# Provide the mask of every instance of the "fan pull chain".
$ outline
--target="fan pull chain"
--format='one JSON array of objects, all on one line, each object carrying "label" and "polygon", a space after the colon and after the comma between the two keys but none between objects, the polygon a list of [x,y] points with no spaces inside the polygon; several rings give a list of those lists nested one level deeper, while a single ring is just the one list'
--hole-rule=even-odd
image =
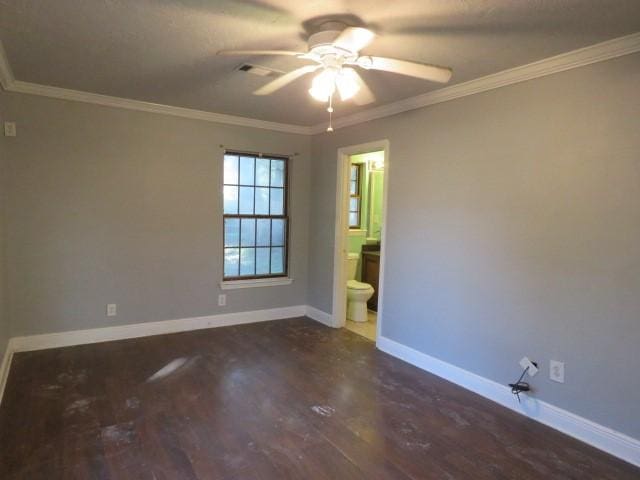
[{"label": "fan pull chain", "polygon": [[332,121],[332,115],[333,111],[332,102],[332,95],[329,95],[329,105],[327,109],[327,110],[329,113],[329,124],[327,130],[327,132],[333,132]]}]

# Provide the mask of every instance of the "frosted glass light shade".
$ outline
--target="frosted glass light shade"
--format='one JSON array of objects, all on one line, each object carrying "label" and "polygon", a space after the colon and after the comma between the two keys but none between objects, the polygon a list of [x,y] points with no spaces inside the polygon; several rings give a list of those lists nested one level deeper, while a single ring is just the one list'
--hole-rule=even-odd
[{"label": "frosted glass light shade", "polygon": [[319,101],[324,102],[328,101],[329,97],[335,92],[337,70],[328,68],[324,70],[313,79],[312,86],[309,92],[313,98]]}]

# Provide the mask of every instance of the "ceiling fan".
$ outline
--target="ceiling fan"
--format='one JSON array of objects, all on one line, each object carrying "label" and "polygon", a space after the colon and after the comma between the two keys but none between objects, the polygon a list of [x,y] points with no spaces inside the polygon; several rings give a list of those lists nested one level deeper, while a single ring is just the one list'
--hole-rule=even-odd
[{"label": "ceiling fan", "polygon": [[375,34],[371,30],[361,27],[350,27],[338,22],[328,22],[323,24],[320,31],[311,35],[308,40],[308,52],[302,52],[275,50],[220,50],[217,55],[234,56],[282,55],[315,62],[282,75],[253,92],[256,95],[270,95],[303,76],[321,70],[313,79],[309,92],[312,97],[323,102],[329,102],[328,110],[330,114],[329,131],[333,131],[331,120],[333,96],[337,92],[343,101],[352,98],[357,105],[365,105],[375,101],[374,96],[354,67],[358,67],[367,70],[380,70],[418,78],[434,82],[445,83],[451,78],[452,72],[450,68],[429,64],[376,56],[362,56],[358,53],[373,41]]}]

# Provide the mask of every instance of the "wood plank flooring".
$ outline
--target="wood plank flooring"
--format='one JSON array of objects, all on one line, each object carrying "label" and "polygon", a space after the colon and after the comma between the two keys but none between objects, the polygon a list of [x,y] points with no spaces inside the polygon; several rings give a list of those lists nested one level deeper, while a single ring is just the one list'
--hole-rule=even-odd
[{"label": "wood plank flooring", "polygon": [[203,479],[319,479],[323,480],[378,479],[598,479],[619,480],[640,478],[640,470],[374,349],[373,342],[346,330],[334,330],[303,318],[16,354],[0,411],[0,479]]}]

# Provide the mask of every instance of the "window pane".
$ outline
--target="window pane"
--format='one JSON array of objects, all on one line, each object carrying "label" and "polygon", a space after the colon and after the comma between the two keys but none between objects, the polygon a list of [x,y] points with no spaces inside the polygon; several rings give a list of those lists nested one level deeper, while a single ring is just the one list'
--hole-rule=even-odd
[{"label": "window pane", "polygon": [[239,248],[226,248],[224,252],[224,276],[227,277],[234,276],[238,276],[239,272]]},{"label": "window pane", "polygon": [[255,184],[259,186],[269,186],[270,166],[270,160],[268,159],[256,158],[256,179]]},{"label": "window pane", "polygon": [[350,185],[350,194],[355,195],[359,194],[358,193],[357,182],[353,181]]},{"label": "window pane", "polygon": [[271,162],[271,186],[282,187],[284,186],[284,180],[285,176],[284,174],[285,168],[285,164],[284,160],[280,160],[272,159]]},{"label": "window pane", "polygon": [[260,215],[260,214],[265,215],[269,214],[269,188],[257,187],[255,197],[255,214]]},{"label": "window pane", "polygon": [[256,248],[256,275],[266,275],[270,273],[270,248]]},{"label": "window pane", "polygon": [[239,214],[254,214],[254,187],[240,187],[240,201]]},{"label": "window pane", "polygon": [[238,184],[238,157],[234,155],[225,155],[224,160],[224,184]]},{"label": "window pane", "polygon": [[356,212],[350,212],[349,217],[349,225],[352,226],[357,226],[359,225],[358,220],[358,213]]},{"label": "window pane", "polygon": [[349,210],[352,211],[358,211],[358,207],[359,199],[357,198],[351,198],[350,201],[350,206]]},{"label": "window pane", "polygon": [[283,193],[284,189],[280,188],[270,188],[270,215],[283,215],[284,211],[283,198]]},{"label": "window pane", "polygon": [[354,181],[357,180],[358,172],[358,167],[356,166],[352,166],[351,169],[351,176],[350,180]]},{"label": "window pane", "polygon": [[254,185],[254,157],[240,157],[240,184],[245,185]]},{"label": "window pane", "polygon": [[[285,274],[287,267],[287,230],[288,220],[285,216],[287,199],[287,160],[278,158],[263,158],[249,154],[228,153],[224,155],[223,170],[223,208],[225,216],[223,223],[224,239],[223,255],[224,259],[223,268],[225,278],[230,279],[266,276],[279,276]],[[359,199],[357,203],[359,209],[360,204]]]},{"label": "window pane", "polygon": [[242,248],[240,256],[240,275],[255,275],[255,248]]},{"label": "window pane", "polygon": [[270,229],[271,219],[257,219],[257,246],[270,246]]},{"label": "window pane", "polygon": [[224,206],[224,214],[234,214],[238,213],[238,187],[232,186],[223,186]]},{"label": "window pane", "polygon": [[271,273],[274,274],[284,273],[283,248],[281,247],[275,247],[271,249]]},{"label": "window pane", "polygon": [[240,236],[240,223],[239,219],[225,219],[224,224],[224,239],[225,247],[235,247],[239,246]]},{"label": "window pane", "polygon": [[285,221],[281,219],[272,219],[272,245],[279,246],[284,246],[284,241]]},{"label": "window pane", "polygon": [[242,219],[241,224],[241,246],[255,246],[255,219]]}]

